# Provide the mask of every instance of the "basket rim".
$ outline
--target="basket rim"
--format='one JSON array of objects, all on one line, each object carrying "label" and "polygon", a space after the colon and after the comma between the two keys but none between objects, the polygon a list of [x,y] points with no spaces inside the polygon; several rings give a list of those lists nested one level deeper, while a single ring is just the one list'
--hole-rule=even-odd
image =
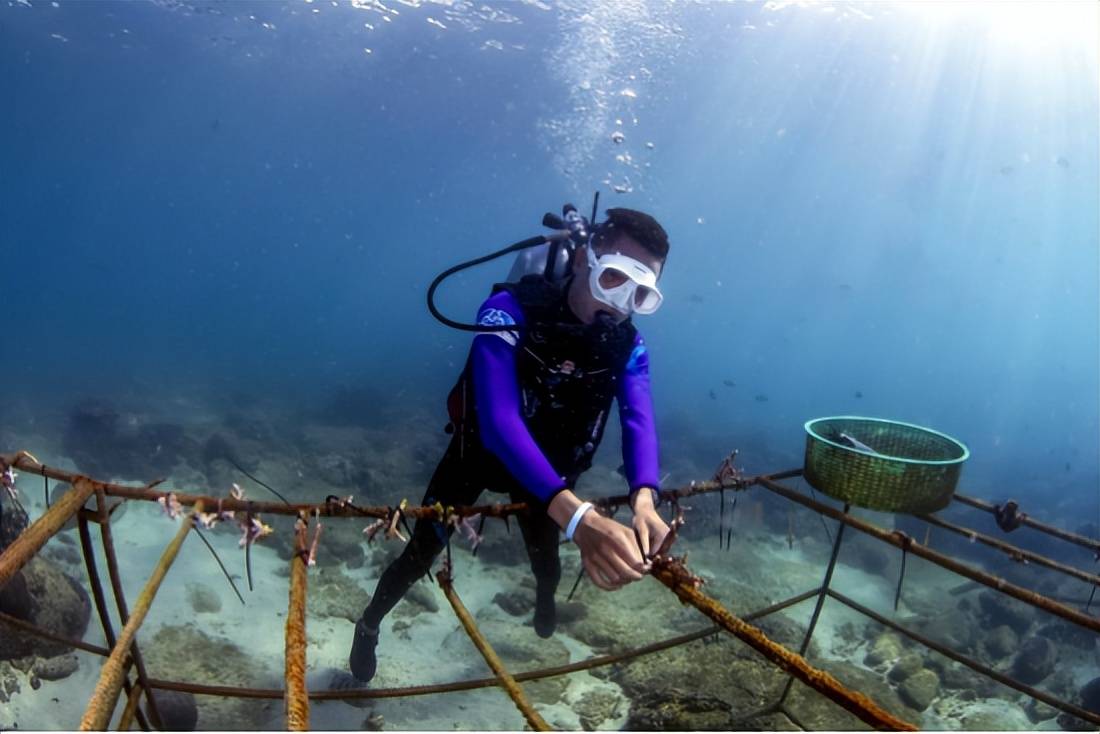
[{"label": "basket rim", "polygon": [[834,447],[862,456],[876,456],[827,439],[813,430],[813,424],[831,420],[855,420],[908,427],[938,436],[958,446],[962,451],[962,455],[956,459],[942,460],[923,460],[898,457],[887,454],[877,454],[877,458],[892,461],[928,466],[943,466],[962,463],[968,459],[970,455],[968,447],[960,441],[944,433],[916,424],[901,421],[863,416],[844,415],[814,418],[805,422],[804,428],[810,437]]}]

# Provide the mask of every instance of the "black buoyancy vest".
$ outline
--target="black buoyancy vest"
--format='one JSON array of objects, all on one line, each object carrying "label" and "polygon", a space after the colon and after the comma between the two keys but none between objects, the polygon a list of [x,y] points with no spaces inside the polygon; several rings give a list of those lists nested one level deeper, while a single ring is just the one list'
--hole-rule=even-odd
[{"label": "black buoyancy vest", "polygon": [[[580,323],[569,309],[566,300],[568,281],[563,284],[548,283],[541,275],[529,275],[514,283],[497,284],[492,291],[508,290],[519,303],[525,320],[517,347],[517,368],[523,421],[541,450],[559,474],[572,478],[589,468],[594,454],[601,440],[622,372],[632,352],[636,331],[629,319],[619,324],[600,322],[588,325]],[[448,399],[449,430],[461,430],[463,441],[477,437],[477,423],[470,358]]]}]

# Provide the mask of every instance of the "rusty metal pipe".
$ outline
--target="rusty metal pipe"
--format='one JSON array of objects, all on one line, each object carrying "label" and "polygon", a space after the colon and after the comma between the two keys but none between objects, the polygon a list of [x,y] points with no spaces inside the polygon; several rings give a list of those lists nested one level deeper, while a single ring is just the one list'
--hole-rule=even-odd
[{"label": "rusty metal pipe", "polygon": [[138,703],[140,699],[141,685],[139,682],[130,695],[125,708],[119,721],[118,728],[119,731],[129,731],[135,714],[138,710]]},{"label": "rusty metal pipe", "polygon": [[1018,547],[995,538],[950,522],[936,516],[921,514],[916,517],[935,526],[969,538],[1009,555],[1014,560],[1020,560],[1050,569],[1092,584],[1100,584],[1100,576],[1086,572],[1071,566],[1063,564],[1041,555]]},{"label": "rusty metal pipe", "polygon": [[[177,557],[184,541],[192,528],[193,516],[186,516],[174,537],[165,550],[137,600],[132,614],[121,631],[113,651],[103,666],[98,683],[85,711],[80,727],[81,731],[104,731],[109,723],[121,691],[126,670],[127,659],[131,651],[131,647],[138,630],[143,622],[168,571]],[[196,505],[195,512],[201,511],[201,503]]]},{"label": "rusty metal pipe", "polygon": [[505,668],[499,657],[478,629],[472,617],[459,598],[452,585],[449,571],[446,567],[437,573],[437,579],[463,627],[497,678],[500,684],[512,699],[532,729],[536,731],[551,731],[550,727],[527,699],[517,682]]},{"label": "rusty metal pipe", "polygon": [[[104,554],[112,589],[121,623],[125,626],[129,619],[129,612],[116,555],[111,524],[103,487],[96,487],[96,511]],[[136,639],[131,642],[130,654],[132,655],[138,678],[148,701],[149,718],[157,729],[164,730],[154,696],[148,683],[148,677],[143,658],[138,647]]]},{"label": "rusty metal pipe", "polygon": [[[1025,515],[1022,519],[1022,524],[1036,530],[1088,549],[1100,555],[1100,541],[1066,531],[1048,524],[1043,523]],[[957,501],[992,514],[996,509],[996,505],[986,501],[956,493],[953,498]]]},{"label": "rusty metal pipe", "polygon": [[683,603],[690,604],[706,616],[762,655],[770,662],[839,705],[876,730],[915,731],[916,727],[886,711],[865,695],[848,689],[829,673],[811,666],[802,656],[771,640],[760,630],[735,616],[718,603],[698,590],[694,579],[678,561],[658,558],[654,563],[651,575],[674,592]]},{"label": "rusty metal pipe", "polygon": [[[96,610],[109,648],[113,648],[116,641],[114,630],[110,619],[104,592],[97,567],[89,529],[89,513],[82,510],[78,515],[78,531],[82,553]],[[143,731],[147,731],[151,728],[143,712],[139,706],[136,710],[136,717],[140,726]],[[129,700],[138,695],[133,692],[128,675],[124,681],[124,689]],[[103,655],[109,655],[112,650],[108,649]]]},{"label": "rusty metal pipe", "polygon": [[299,552],[295,553],[290,560],[291,568],[289,591],[289,604],[285,630],[285,679],[286,683],[285,708],[288,731],[305,731],[309,729],[309,699],[305,681],[307,641],[305,627],[306,619],[307,569],[303,554],[305,550],[302,544],[301,531],[298,535]]},{"label": "rusty metal pipe", "polygon": [[26,621],[12,616],[6,613],[0,612],[0,622],[33,636],[59,643],[77,649],[104,657],[110,654],[111,650],[78,640],[71,639],[57,634]]},{"label": "rusty metal pipe", "polygon": [[965,577],[1062,618],[1100,633],[1100,618],[1094,618],[1044,596],[1010,583],[1001,578],[976,569],[929,548],[908,537],[886,531],[870,523],[803,496],[797,492],[765,478],[760,478],[759,483],[774,493],[843,523],[877,539],[930,561],[954,573]]},{"label": "rusty metal pipe", "polygon": [[23,567],[81,508],[97,487],[95,482],[85,477],[75,477],[72,488],[67,492],[49,509],[34,522],[21,532],[0,555],[0,588],[4,587]]}]

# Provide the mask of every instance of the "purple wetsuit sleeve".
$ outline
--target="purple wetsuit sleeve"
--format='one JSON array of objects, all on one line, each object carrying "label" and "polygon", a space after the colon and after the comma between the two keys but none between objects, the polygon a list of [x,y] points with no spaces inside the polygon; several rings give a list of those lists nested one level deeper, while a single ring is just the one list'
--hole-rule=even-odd
[{"label": "purple wetsuit sleeve", "polygon": [[[524,488],[541,501],[547,503],[566,486],[564,479],[558,475],[534,440],[521,417],[520,390],[516,366],[517,333],[512,331],[477,334],[472,345],[472,370],[479,427],[482,443],[487,450],[498,458],[512,475]],[[485,301],[478,315],[478,324],[523,324],[522,311],[512,295],[502,290]]]},{"label": "purple wetsuit sleeve", "polygon": [[617,397],[622,431],[622,448],[626,476],[631,494],[643,487],[649,487],[659,491],[658,447],[649,376],[649,356],[643,339],[639,333],[635,338],[634,348],[620,378]]}]

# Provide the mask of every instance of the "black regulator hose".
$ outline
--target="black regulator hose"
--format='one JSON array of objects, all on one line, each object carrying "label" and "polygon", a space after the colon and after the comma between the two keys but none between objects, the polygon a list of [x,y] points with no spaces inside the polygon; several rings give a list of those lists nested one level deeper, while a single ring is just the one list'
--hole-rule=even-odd
[{"label": "black regulator hose", "polygon": [[457,272],[483,263],[516,251],[545,244],[559,239],[561,235],[555,236],[538,235],[513,244],[493,253],[461,263],[442,272],[432,282],[427,292],[427,301],[429,310],[436,319],[449,327],[465,331],[480,332],[515,331],[518,327],[514,325],[486,325],[461,323],[452,320],[443,315],[436,307],[434,303],[434,295],[435,291],[442,281]]}]

